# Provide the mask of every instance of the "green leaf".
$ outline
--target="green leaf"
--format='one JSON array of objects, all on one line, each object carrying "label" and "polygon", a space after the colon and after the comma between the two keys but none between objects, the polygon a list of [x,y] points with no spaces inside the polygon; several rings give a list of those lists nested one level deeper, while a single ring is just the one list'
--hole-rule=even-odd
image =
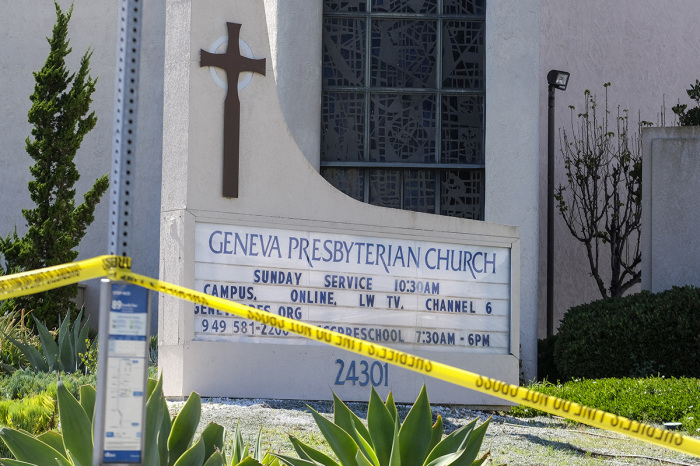
[{"label": "green leaf", "polygon": [[94,410],[96,399],[96,390],[94,386],[90,385],[84,385],[80,387],[80,403],[87,415],[90,420],[92,421],[94,417]]},{"label": "green leaf", "polygon": [[402,466],[421,466],[428,453],[432,435],[432,415],[428,399],[426,388],[424,384],[416,401],[407,415],[399,432],[399,443],[402,462]]},{"label": "green leaf", "polygon": [[161,436],[162,417],[169,417],[168,413],[163,411],[165,402],[162,393],[162,377],[160,377],[153,388],[146,404],[146,419],[144,437],[144,453],[143,464],[163,465],[167,465],[167,456],[164,458],[161,457],[159,446],[159,439]]},{"label": "green leaf", "polygon": [[397,416],[394,421],[394,434],[392,444],[392,449],[389,464],[389,466],[401,466],[401,458],[399,436],[399,421]]},{"label": "green leaf", "polygon": [[[360,452],[359,450],[358,453],[362,452],[362,456],[370,462],[372,466],[379,466],[379,461],[375,452],[372,445],[360,435],[357,431],[356,426],[353,426],[354,433],[353,437],[359,441]],[[355,424],[355,421],[352,422]],[[360,422],[359,420],[356,422]],[[357,454],[356,457],[357,460]]]},{"label": "green leaf", "polygon": [[453,463],[456,466],[470,466],[477,457],[485,436],[486,431],[490,423],[491,417],[489,419],[473,430],[471,435],[469,436],[468,443],[463,454],[458,460]]},{"label": "green leaf", "polygon": [[203,440],[201,436],[196,443],[192,447],[187,450],[175,461],[174,466],[200,466],[204,463],[205,457],[205,448]]},{"label": "green leaf", "polygon": [[329,445],[343,466],[356,466],[355,456],[359,448],[351,436],[341,428],[325,418],[310,407],[309,408],[321,432],[329,443]]},{"label": "green leaf", "polygon": [[275,454],[275,456],[286,464],[290,466],[316,466],[320,463],[315,463],[315,462],[303,459],[291,457],[279,454]]},{"label": "green leaf", "polygon": [[57,371],[59,370],[58,361],[59,354],[58,347],[53,337],[43,323],[41,323],[32,313],[32,317],[36,325],[39,335],[45,359],[48,366],[47,372]]},{"label": "green leaf", "polygon": [[256,438],[254,450],[254,458],[258,461],[262,461],[266,455],[267,454],[263,452],[262,447],[262,427],[258,430],[258,434]]},{"label": "green leaf", "polygon": [[389,392],[385,405],[395,420],[398,419],[398,413],[395,404],[392,392]]},{"label": "green leaf", "polygon": [[0,459],[0,465],[5,466],[37,466],[30,463],[24,462],[16,460],[10,459]]},{"label": "green leaf", "polygon": [[[70,450],[66,452],[68,457],[73,466],[83,466],[83,462],[82,464],[77,457]],[[90,466],[89,462],[88,464],[84,466]]]},{"label": "green leaf", "polygon": [[58,335],[59,361],[61,369],[66,372],[74,372],[77,370],[77,366],[74,341],[70,326],[70,313],[67,313],[65,319],[61,320],[59,315],[59,322],[60,322]]},{"label": "green leaf", "polygon": [[36,437],[39,440],[54,448],[55,449],[64,456],[68,456],[66,454],[62,435],[56,432],[52,431],[48,431],[40,434]]},{"label": "green leaf", "polygon": [[55,449],[32,436],[24,432],[6,427],[0,428],[0,437],[17,460],[26,462],[37,465],[48,465],[55,464],[56,460],[60,466],[72,466],[66,457],[61,454]]},{"label": "green leaf", "polygon": [[432,464],[437,459],[456,452],[462,453],[466,447],[468,438],[476,424],[476,419],[468,424],[453,432],[435,446],[429,454],[424,463],[425,465]]},{"label": "green leaf", "polygon": [[224,427],[214,422],[210,422],[203,431],[201,435],[205,446],[205,458],[209,458],[217,451],[222,451],[223,449],[225,429]]},{"label": "green leaf", "polygon": [[386,466],[389,464],[394,438],[395,419],[388,408],[383,402],[373,387],[372,388],[368,408],[367,420],[368,424],[368,428],[380,466]]},{"label": "green leaf", "polygon": [[221,452],[218,451],[213,453],[213,454],[209,456],[203,466],[225,466],[223,455],[222,456]]},{"label": "green leaf", "polygon": [[250,456],[248,456],[235,466],[262,466],[260,462]]},{"label": "green leaf", "polygon": [[4,337],[18,348],[26,358],[34,370],[42,372],[49,372],[49,367],[44,356],[33,346],[20,342],[4,334]]},{"label": "green leaf", "polygon": [[201,397],[196,392],[192,392],[187,401],[180,412],[173,421],[169,438],[168,437],[169,465],[173,466],[175,460],[181,456],[188,448],[191,443],[200,420],[201,410]]},{"label": "green leaf", "polygon": [[167,465],[169,460],[168,441],[172,426],[172,422],[167,403],[164,397],[161,396],[162,414],[162,421],[160,427],[160,431],[158,435],[158,450],[160,458],[160,465],[165,466]]},{"label": "green leaf", "polygon": [[66,388],[60,379],[57,385],[57,394],[59,413],[62,429],[63,440],[66,451],[71,452],[82,465],[91,465],[93,454],[92,423],[84,410],[80,404]]},{"label": "green leaf", "polygon": [[292,445],[299,457],[303,459],[322,464],[326,466],[340,466],[338,463],[323,453],[303,443],[295,437],[290,435],[289,438]]},{"label": "green leaf", "polygon": [[371,442],[371,438],[367,429],[357,415],[356,415],[339,399],[335,393],[333,393],[334,411],[334,423],[346,432],[350,434],[358,445],[360,444],[359,438],[356,437],[355,432],[356,430],[366,441]]},{"label": "green leaf", "polygon": [[362,452],[362,451],[358,450],[358,451],[355,458],[357,462],[358,466],[373,466],[373,465],[365,456]]},{"label": "green leaf", "polygon": [[442,436],[444,432],[443,423],[442,417],[438,414],[436,421],[432,428],[432,432],[430,445],[428,451],[431,452],[438,443],[442,440]]}]

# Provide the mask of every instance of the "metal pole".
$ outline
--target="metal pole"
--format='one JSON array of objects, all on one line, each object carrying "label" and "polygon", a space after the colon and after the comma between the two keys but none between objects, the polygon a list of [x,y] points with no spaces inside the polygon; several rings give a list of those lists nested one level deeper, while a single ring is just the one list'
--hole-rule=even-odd
[{"label": "metal pole", "polygon": [[[115,84],[115,109],[112,160],[110,171],[110,204],[108,254],[131,257],[130,239],[133,220],[136,130],[138,103],[138,85],[139,79],[143,0],[119,0],[119,7],[117,54]],[[105,463],[103,456],[105,444],[105,424],[108,420],[106,413],[108,384],[108,377],[119,367],[109,368],[108,350],[110,346],[108,325],[111,315],[111,293],[109,280],[104,280],[101,286],[100,301],[98,368],[94,432],[93,466],[99,466]],[[148,346],[146,334],[145,356],[147,365]],[[145,419],[145,405],[141,411]],[[138,428],[143,429],[144,424],[143,420]]]},{"label": "metal pole", "polygon": [[554,232],[553,228],[554,216],[554,122],[555,111],[554,109],[555,95],[555,90],[553,86],[549,84],[548,89],[548,175],[547,179],[548,183],[547,188],[547,281],[546,285],[547,293],[547,337],[551,337],[553,334],[553,260]]}]

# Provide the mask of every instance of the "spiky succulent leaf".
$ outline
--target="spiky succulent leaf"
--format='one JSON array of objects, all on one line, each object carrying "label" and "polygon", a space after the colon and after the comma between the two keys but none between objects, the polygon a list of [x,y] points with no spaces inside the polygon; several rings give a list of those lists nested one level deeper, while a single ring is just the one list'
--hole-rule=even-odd
[{"label": "spiky succulent leaf", "polygon": [[79,391],[80,399],[80,403],[86,414],[92,422],[94,418],[94,408],[96,400],[96,390],[94,386],[90,385],[82,385]]},{"label": "spiky succulent leaf", "polygon": [[196,392],[192,392],[187,401],[180,412],[173,421],[169,438],[168,437],[169,465],[174,465],[176,460],[189,448],[200,420],[201,412],[201,397]]},{"label": "spiky succulent leaf", "polygon": [[293,447],[300,458],[321,464],[327,466],[340,466],[338,463],[323,453],[305,444],[296,438],[290,435],[289,438]]},{"label": "spiky succulent leaf", "polygon": [[37,435],[37,439],[45,443],[55,449],[64,456],[68,456],[66,454],[62,435],[56,432],[52,431],[48,431]]},{"label": "spiky succulent leaf", "polygon": [[215,452],[223,450],[225,428],[217,423],[210,422],[203,431],[201,435],[205,446],[205,458],[210,458]]},{"label": "spiky succulent leaf", "polygon": [[430,446],[428,450],[430,453],[434,448],[442,439],[444,431],[443,422],[442,417],[438,414],[436,421],[432,428],[432,432]]},{"label": "spiky succulent leaf", "polygon": [[93,454],[92,423],[81,405],[67,389],[60,379],[57,386],[57,396],[59,413],[62,429],[63,441],[66,451],[71,453],[81,465],[91,465]]},{"label": "spiky succulent leaf", "polygon": [[373,463],[368,460],[361,450],[358,450],[358,451],[355,458],[358,465],[359,466],[374,466]]},{"label": "spiky succulent leaf", "polygon": [[32,317],[36,325],[41,343],[46,363],[48,366],[47,372],[57,371],[60,369],[58,364],[59,352],[58,347],[53,337],[48,330],[45,325],[41,322],[32,314]]},{"label": "spiky succulent leaf", "polygon": [[74,343],[70,327],[70,315],[66,315],[65,319],[61,320],[59,315],[59,322],[60,322],[58,334],[59,367],[66,372],[76,372],[77,367]]},{"label": "spiky succulent leaf", "polygon": [[367,442],[371,442],[371,438],[367,429],[357,415],[356,415],[348,408],[346,404],[339,399],[335,393],[333,393],[334,413],[334,423],[352,436],[358,445],[361,443],[354,433],[356,430]]},{"label": "spiky succulent leaf", "polygon": [[432,434],[432,415],[428,399],[426,387],[423,386],[417,399],[405,419],[399,431],[399,443],[402,462],[402,466],[422,466],[424,460],[429,452],[428,449],[430,445]]},{"label": "spiky succulent leaf", "polygon": [[154,385],[146,404],[146,419],[144,437],[144,455],[143,464],[163,465],[167,465],[167,455],[163,463],[159,450],[159,441],[162,418],[165,414],[169,418],[168,414],[163,412],[164,400],[162,394],[162,375]]},{"label": "spiky succulent leaf", "polygon": [[12,459],[0,459],[0,465],[5,466],[37,466],[30,463],[24,462]]},{"label": "spiky succulent leaf", "polygon": [[217,451],[218,452],[215,452],[206,459],[206,462],[202,465],[205,466],[228,466],[226,465],[225,465],[225,461],[223,456],[222,453]]},{"label": "spiky succulent leaf", "polygon": [[368,429],[380,466],[387,466],[390,460],[394,436],[395,421],[386,405],[382,401],[377,392],[372,387],[368,409],[367,419]]},{"label": "spiky succulent leaf", "polygon": [[452,464],[458,466],[471,466],[477,457],[485,436],[486,431],[490,423],[491,417],[489,419],[476,428],[475,427],[469,436],[467,445],[464,452],[457,461]]},{"label": "spiky succulent leaf", "polygon": [[0,428],[0,437],[17,460],[36,465],[50,465],[57,464],[61,466],[72,466],[66,457],[50,446],[34,437],[24,432],[6,427]]},{"label": "spiky succulent leaf", "polygon": [[310,407],[309,408],[321,432],[328,442],[330,447],[338,458],[340,462],[343,466],[356,466],[355,456],[359,448],[352,437],[346,432],[338,426],[325,418]]},{"label": "spiky succulent leaf", "polygon": [[297,458],[290,457],[285,455],[275,454],[275,456],[286,464],[290,466],[317,466],[320,464],[309,460]]},{"label": "spiky succulent leaf", "polygon": [[392,392],[389,392],[385,404],[387,408],[391,414],[394,419],[398,419],[398,413],[395,404]]},{"label": "spiky succulent leaf", "polygon": [[200,466],[204,463],[205,459],[205,449],[204,442],[201,435],[195,444],[180,455],[174,463],[174,466]]},{"label": "spiky succulent leaf", "polygon": [[[357,439],[360,450],[358,454],[362,453],[362,458],[366,460],[373,466],[380,466],[379,461],[373,447],[357,430],[356,425],[352,425],[355,435],[352,436]],[[356,454],[356,459],[358,460],[358,464],[360,464],[360,460]],[[353,421],[354,424],[360,423],[359,419],[357,422]]]},{"label": "spiky succulent leaf", "polygon": [[424,465],[432,464],[433,461],[446,455],[464,451],[467,445],[467,440],[476,424],[476,419],[468,424],[453,432],[435,446],[429,454],[424,463]]},{"label": "spiky succulent leaf", "polygon": [[49,367],[45,357],[34,346],[20,342],[5,334],[4,333],[4,338],[8,340],[20,350],[34,370],[42,372],[49,372]]}]

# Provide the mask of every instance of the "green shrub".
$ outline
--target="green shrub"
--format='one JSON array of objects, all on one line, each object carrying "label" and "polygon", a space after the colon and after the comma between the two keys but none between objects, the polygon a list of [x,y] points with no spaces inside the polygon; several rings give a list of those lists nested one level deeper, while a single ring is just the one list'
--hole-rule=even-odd
[{"label": "green shrub", "polygon": [[86,371],[82,355],[87,353],[87,339],[89,328],[89,317],[81,327],[83,311],[81,309],[72,327],[70,321],[70,315],[64,319],[58,318],[59,326],[56,332],[57,343],[54,339],[54,335],[32,314],[41,344],[42,352],[32,345],[18,341],[9,337],[5,337],[20,350],[28,361],[32,368],[38,371],[49,372],[57,371],[68,372]]},{"label": "green shrub", "polygon": [[[144,456],[141,463],[151,466],[182,466],[186,465],[201,466],[279,466],[279,460],[261,451],[259,438],[254,457],[243,443],[240,432],[236,430],[230,455],[231,461],[227,461],[224,451],[226,432],[225,428],[215,423],[210,423],[196,440],[194,436],[200,420],[201,410],[201,398],[193,391],[185,405],[175,418],[171,419],[163,395],[161,381],[148,380],[148,400],[146,408],[146,429],[144,437]],[[2,465],[28,465],[45,466],[51,464],[66,466],[92,465],[93,447],[93,428],[92,421],[96,396],[94,386],[85,385],[80,388],[80,402],[72,395],[61,380],[57,385],[58,412],[62,429],[61,433],[49,432],[33,435],[13,427],[3,427],[0,431],[0,437],[17,461],[4,458],[0,459]]]},{"label": "green shrub", "polygon": [[15,345],[11,343],[10,339],[23,342],[28,345],[38,348],[40,345],[40,340],[25,323],[28,313],[18,310],[4,313],[0,318],[0,371],[6,373],[12,373],[16,368],[26,366],[28,362],[22,351]]},{"label": "green shrub", "polygon": [[17,400],[0,400],[0,426],[23,430],[33,434],[39,434],[55,427],[54,416],[56,412],[56,403],[54,398],[47,394],[40,394],[27,397]]},{"label": "green shrub", "polygon": [[275,455],[286,464],[293,466],[321,465],[326,466],[374,466],[481,465],[487,460],[489,453],[477,459],[489,421],[475,428],[476,420],[458,429],[443,439],[443,424],[440,415],[434,425],[425,386],[401,425],[391,392],[384,403],[372,387],[367,416],[367,427],[334,393],[334,421],[330,421],[309,407],[320,430],[340,462],[335,461],[323,453],[290,436],[291,441],[299,459],[281,455]]},{"label": "green shrub", "polygon": [[[28,368],[15,371],[12,375],[8,377],[0,378],[0,398],[5,399],[18,399],[37,394],[48,393],[55,401],[57,383],[59,378],[59,374],[55,372],[51,373],[39,372],[38,373]],[[94,384],[96,379],[95,374],[87,375],[77,373],[69,374],[64,373],[60,375],[63,382],[70,392],[76,397],[80,386],[88,384]]]},{"label": "green shrub", "polygon": [[[693,435],[700,434],[700,380],[692,378],[673,378],[651,377],[642,379],[624,378],[618,379],[576,380],[556,385],[547,382],[533,384],[527,388],[537,392],[575,402],[585,406],[598,409],[641,422],[655,423],[672,422],[681,422],[684,430]],[[529,407],[518,406],[511,409],[510,414],[521,417],[529,417],[548,414]]]},{"label": "green shrub", "polygon": [[671,109],[679,118],[679,124],[682,126],[696,126],[700,125],[700,80],[696,80],[695,84],[691,84],[690,88],[686,90],[688,95],[695,103],[697,105],[689,110],[687,104],[678,104]]},{"label": "green shrub", "polygon": [[556,365],[564,381],[576,378],[595,379],[613,377],[644,377],[658,375],[669,377],[700,377],[700,289],[690,286],[678,287],[655,294],[646,291],[626,297],[604,299],[570,309],[561,321],[554,351]]}]

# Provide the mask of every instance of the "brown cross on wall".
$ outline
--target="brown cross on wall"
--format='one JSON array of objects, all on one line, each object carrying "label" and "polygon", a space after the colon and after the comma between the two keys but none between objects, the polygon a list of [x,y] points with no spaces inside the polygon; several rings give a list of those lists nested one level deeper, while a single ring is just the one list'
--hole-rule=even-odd
[{"label": "brown cross on wall", "polygon": [[239,172],[240,115],[240,103],[238,93],[238,78],[240,73],[248,71],[265,75],[266,59],[254,59],[242,56],[238,47],[241,24],[227,22],[228,36],[228,44],[226,53],[216,54],[201,49],[200,66],[211,66],[223,69],[227,75],[228,90],[224,106],[223,183],[223,197],[232,198],[238,198]]}]

